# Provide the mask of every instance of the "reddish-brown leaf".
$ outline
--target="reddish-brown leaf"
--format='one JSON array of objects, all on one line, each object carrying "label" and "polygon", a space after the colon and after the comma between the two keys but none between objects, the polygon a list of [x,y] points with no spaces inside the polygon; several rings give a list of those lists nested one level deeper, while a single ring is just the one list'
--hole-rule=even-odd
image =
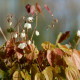
[{"label": "reddish-brown leaf", "polygon": [[48,5],[45,4],[44,7],[52,16],[52,13],[48,6]]},{"label": "reddish-brown leaf", "polygon": [[17,52],[16,53],[19,61],[21,59],[23,55],[21,53]]},{"label": "reddish-brown leaf", "polygon": [[50,65],[52,66],[55,58],[55,54],[54,56],[53,51],[49,50],[47,52],[47,59]]},{"label": "reddish-brown leaf", "polygon": [[46,57],[46,53],[41,51],[42,50],[39,51],[38,60],[40,65],[41,65]]},{"label": "reddish-brown leaf", "polygon": [[54,53],[61,56],[62,57],[64,53],[61,49],[57,48],[55,50],[54,48]]},{"label": "reddish-brown leaf", "polygon": [[72,58],[74,63],[79,70],[80,70],[80,52],[75,49],[73,51]]},{"label": "reddish-brown leaf", "polygon": [[42,12],[41,7],[37,2],[36,4],[36,8],[39,13],[41,13]]},{"label": "reddish-brown leaf", "polygon": [[14,45],[15,39],[13,37],[10,41],[7,41],[6,45],[6,49],[7,55],[5,56],[10,57],[15,53],[14,49]]},{"label": "reddish-brown leaf", "polygon": [[35,6],[33,4],[31,7],[30,13],[33,15],[35,14]]},{"label": "reddish-brown leaf", "polygon": [[24,54],[23,49],[21,49],[16,46],[15,49],[15,51],[17,55],[18,60],[20,60]]},{"label": "reddish-brown leaf", "polygon": [[31,7],[31,6],[32,5],[28,4],[25,6],[27,13],[30,13]]},{"label": "reddish-brown leaf", "polygon": [[23,54],[19,53],[21,52],[16,52],[18,59],[19,60],[22,58]]},{"label": "reddish-brown leaf", "polygon": [[67,32],[63,33],[58,42],[59,43],[63,42],[62,41],[67,39],[70,35],[70,31],[65,31]]},{"label": "reddish-brown leaf", "polygon": [[15,54],[15,53],[14,49],[9,49],[8,47],[8,51],[6,57],[10,57]]},{"label": "reddish-brown leaf", "polygon": [[31,63],[32,59],[33,61],[33,54],[31,53],[26,55],[27,61],[28,64]]}]

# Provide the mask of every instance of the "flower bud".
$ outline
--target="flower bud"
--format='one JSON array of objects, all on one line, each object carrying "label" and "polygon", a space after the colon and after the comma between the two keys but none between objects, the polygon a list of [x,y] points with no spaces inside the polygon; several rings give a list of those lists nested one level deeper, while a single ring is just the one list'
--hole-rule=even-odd
[{"label": "flower bud", "polygon": [[14,38],[17,38],[18,34],[16,32],[14,35]]},{"label": "flower bud", "polygon": [[77,36],[80,37],[80,30],[77,31]]},{"label": "flower bud", "polygon": [[35,32],[36,36],[39,36],[39,34],[40,36],[39,31],[36,30]]},{"label": "flower bud", "polygon": [[29,39],[27,43],[29,46],[31,43],[31,41]]}]

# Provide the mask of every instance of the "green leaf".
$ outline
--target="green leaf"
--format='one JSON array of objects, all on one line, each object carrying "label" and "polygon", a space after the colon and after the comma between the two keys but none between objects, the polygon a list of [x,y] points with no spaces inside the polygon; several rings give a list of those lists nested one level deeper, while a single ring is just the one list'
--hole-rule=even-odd
[{"label": "green leaf", "polygon": [[0,59],[0,69],[4,71],[8,70],[4,62]]},{"label": "green leaf", "polygon": [[31,80],[35,80],[35,77],[36,73],[40,72],[39,71],[39,67],[38,69],[37,64],[32,64],[31,73]]},{"label": "green leaf", "polygon": [[10,67],[9,74],[10,76],[15,72],[18,67],[18,65],[16,63],[11,69]]},{"label": "green leaf", "polygon": [[78,68],[74,67],[68,66],[65,70],[66,78],[69,80],[80,80],[80,72],[76,69]]},{"label": "green leaf", "polygon": [[54,50],[55,47],[56,49],[55,45],[54,45],[51,43],[47,41],[41,44],[41,45],[44,50],[49,50],[47,49]]},{"label": "green leaf", "polygon": [[57,38],[56,43],[57,44],[59,42],[60,38],[62,35],[62,33],[60,32]]},{"label": "green leaf", "polygon": [[22,77],[24,80],[31,80],[31,76],[28,74],[27,70],[24,69],[20,72]]},{"label": "green leaf", "polygon": [[60,49],[69,55],[73,54],[72,53],[72,49],[69,49],[65,47],[65,46],[60,44],[59,42],[58,44],[57,44]]},{"label": "green leaf", "polygon": [[45,78],[43,74],[41,73],[36,73],[35,78],[35,80],[45,80]]},{"label": "green leaf", "polygon": [[10,33],[14,32],[14,28],[11,27],[7,29],[7,32]]},{"label": "green leaf", "polygon": [[54,68],[50,66],[48,67],[46,67],[44,71],[43,69],[42,75],[43,73],[46,79],[47,80],[53,80],[53,70]]},{"label": "green leaf", "polygon": [[13,80],[22,80],[22,78],[20,72],[21,71],[15,71],[13,75]]},{"label": "green leaf", "polygon": [[7,70],[6,72],[0,69],[0,80],[2,79],[3,80],[10,80],[9,75],[8,77],[9,73]]},{"label": "green leaf", "polygon": [[70,35],[70,31],[66,31],[66,32],[62,34],[61,32],[58,36],[57,43],[60,43],[67,39],[68,39],[68,38]]}]

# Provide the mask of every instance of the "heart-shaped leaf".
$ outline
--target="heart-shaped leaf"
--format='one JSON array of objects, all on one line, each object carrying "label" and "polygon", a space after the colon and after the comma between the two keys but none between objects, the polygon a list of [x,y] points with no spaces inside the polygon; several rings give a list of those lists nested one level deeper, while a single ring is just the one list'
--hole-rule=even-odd
[{"label": "heart-shaped leaf", "polygon": [[60,43],[65,40],[68,39],[69,35],[70,37],[70,31],[66,31],[65,33],[61,34],[59,40],[58,39],[57,43]]}]

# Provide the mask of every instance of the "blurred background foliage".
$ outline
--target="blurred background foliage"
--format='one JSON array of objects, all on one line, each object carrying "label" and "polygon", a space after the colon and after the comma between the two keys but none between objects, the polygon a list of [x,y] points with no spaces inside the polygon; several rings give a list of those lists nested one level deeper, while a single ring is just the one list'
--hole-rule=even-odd
[{"label": "blurred background foliage", "polygon": [[[70,38],[66,41],[67,44],[69,40],[71,42],[73,43],[74,36],[76,33],[79,28],[80,30],[80,0],[0,0],[0,26],[2,27],[3,31],[9,40],[10,34],[8,34],[6,30],[9,26],[10,27],[8,23],[7,22],[7,16],[11,13],[13,13],[17,18],[21,18],[19,17],[22,16],[26,14],[27,14],[25,7],[25,5],[29,3],[30,4],[35,4],[37,1],[41,6],[43,9],[45,3],[46,4],[47,4],[53,13],[54,14],[54,18],[55,16],[59,21],[51,31],[51,36],[50,42],[55,43],[57,36],[60,33],[58,32],[72,31],[70,32],[71,34]],[[39,14],[38,21],[38,25],[37,29],[40,31],[40,35],[41,36],[37,37],[34,36],[35,43],[40,50],[41,46],[40,48],[42,42],[47,41],[49,41],[49,34],[50,30],[48,30],[46,29],[49,24],[51,23],[52,19],[51,15],[45,10],[42,12],[44,13],[44,17],[40,15]],[[5,41],[0,33],[0,45],[2,45]]]}]

